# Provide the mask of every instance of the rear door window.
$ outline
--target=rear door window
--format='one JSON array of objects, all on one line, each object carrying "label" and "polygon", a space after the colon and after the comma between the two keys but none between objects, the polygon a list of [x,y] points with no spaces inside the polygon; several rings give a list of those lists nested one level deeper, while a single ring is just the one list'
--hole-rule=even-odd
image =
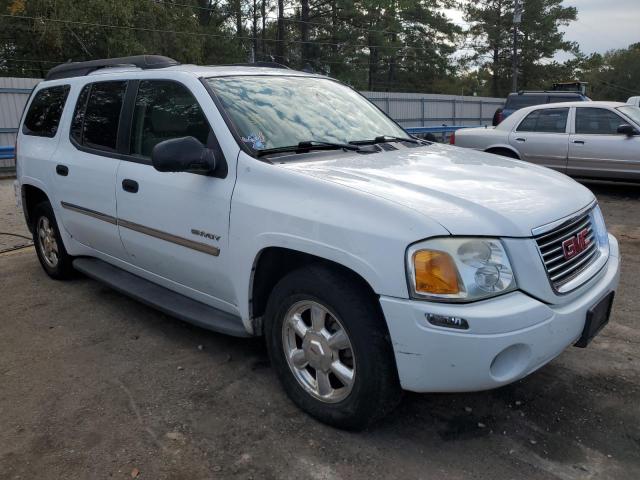
[{"label": "rear door window", "polygon": [[158,143],[169,139],[189,136],[193,136],[203,144],[208,145],[211,129],[200,106],[190,91],[183,85],[174,81],[156,80],[144,80],[140,82],[135,102],[134,116],[132,124],[131,147],[131,154],[150,157],[152,149]]},{"label": "rear door window", "polygon": [[80,144],[87,147],[112,152],[116,151],[120,116],[127,84],[126,80],[95,83],[85,86],[78,98],[71,128],[71,137]]},{"label": "rear door window", "polygon": [[60,120],[70,88],[69,85],[62,85],[42,89],[37,92],[32,102],[26,115],[22,130],[24,134],[51,138],[55,136],[59,126]]},{"label": "rear door window", "polygon": [[624,123],[628,123],[615,113],[606,109],[598,108],[580,108],[576,108],[576,134],[583,134],[616,135],[618,127]]},{"label": "rear door window", "polygon": [[550,133],[565,133],[569,109],[567,108],[556,108],[552,109],[540,109],[529,113],[517,128],[517,131],[527,132]]}]

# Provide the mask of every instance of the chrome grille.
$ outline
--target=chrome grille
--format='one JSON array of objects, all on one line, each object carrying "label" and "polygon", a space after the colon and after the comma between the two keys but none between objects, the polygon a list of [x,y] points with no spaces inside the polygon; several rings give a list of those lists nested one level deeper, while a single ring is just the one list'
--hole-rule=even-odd
[{"label": "chrome grille", "polygon": [[[557,289],[577,276],[596,260],[599,255],[599,251],[592,224],[590,212],[583,215],[549,231],[534,237],[543,260],[548,277],[553,287]],[[588,229],[587,238],[589,246],[570,259],[565,259],[562,243],[586,228]]]}]

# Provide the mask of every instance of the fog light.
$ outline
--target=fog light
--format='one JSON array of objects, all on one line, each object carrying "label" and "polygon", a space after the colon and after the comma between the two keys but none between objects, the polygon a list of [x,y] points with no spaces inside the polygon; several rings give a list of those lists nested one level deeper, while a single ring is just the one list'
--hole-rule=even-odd
[{"label": "fog light", "polygon": [[447,316],[428,313],[425,314],[427,321],[431,324],[435,326],[465,330],[469,328],[468,322],[464,318],[452,316]]}]

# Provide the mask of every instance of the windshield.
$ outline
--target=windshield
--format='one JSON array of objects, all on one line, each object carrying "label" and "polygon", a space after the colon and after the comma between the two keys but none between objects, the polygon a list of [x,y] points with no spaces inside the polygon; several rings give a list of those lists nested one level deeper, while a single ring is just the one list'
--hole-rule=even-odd
[{"label": "windshield", "polygon": [[616,109],[629,118],[638,126],[640,126],[640,108],[635,106],[625,106],[619,107]]},{"label": "windshield", "polygon": [[284,76],[263,76],[237,76],[208,78],[207,82],[215,92],[245,144],[256,150],[286,147],[309,141],[344,143],[383,136],[406,137],[406,133],[372,104],[352,89],[329,79],[310,77]]}]

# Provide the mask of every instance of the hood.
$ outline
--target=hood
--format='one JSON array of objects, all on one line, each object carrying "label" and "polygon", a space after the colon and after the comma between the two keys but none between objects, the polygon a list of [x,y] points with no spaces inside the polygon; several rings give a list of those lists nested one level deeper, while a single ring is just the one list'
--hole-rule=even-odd
[{"label": "hood", "polygon": [[408,148],[368,155],[356,154],[347,157],[278,164],[283,168],[362,191],[417,211],[437,221],[453,235],[472,235],[530,237],[532,229],[570,215],[592,202],[595,198],[590,191],[568,177],[552,170],[527,163],[469,149],[435,144],[418,148]]}]

